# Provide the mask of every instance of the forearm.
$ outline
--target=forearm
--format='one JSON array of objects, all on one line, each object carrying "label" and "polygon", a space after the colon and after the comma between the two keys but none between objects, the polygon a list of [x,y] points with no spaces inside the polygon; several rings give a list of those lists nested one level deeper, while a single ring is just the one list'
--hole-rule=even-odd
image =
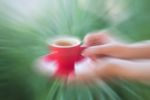
[{"label": "forearm", "polygon": [[149,59],[150,57],[150,42],[140,42],[142,43],[130,44],[126,44],[122,47],[121,48],[118,53],[119,56],[120,54],[120,58],[133,59]]},{"label": "forearm", "polygon": [[144,60],[124,61],[120,60],[120,61],[116,63],[115,71],[114,71],[115,73],[113,74],[117,77],[119,77],[129,79],[142,80],[140,81],[145,80],[150,80],[150,60]]},{"label": "forearm", "polygon": [[145,42],[135,44],[129,45],[129,48],[132,50],[128,51],[131,57],[134,58],[141,58],[139,59],[146,58],[150,58],[150,41],[148,42],[145,41]]}]

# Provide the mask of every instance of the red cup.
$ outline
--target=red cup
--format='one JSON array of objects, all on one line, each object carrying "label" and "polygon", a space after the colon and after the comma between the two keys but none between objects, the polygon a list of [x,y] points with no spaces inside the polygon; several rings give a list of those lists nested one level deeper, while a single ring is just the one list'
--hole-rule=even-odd
[{"label": "red cup", "polygon": [[[60,39],[61,38],[54,40],[53,43],[50,44],[50,48],[53,58],[57,63],[57,69],[55,73],[56,75],[63,76],[68,76],[69,74],[73,74],[75,69],[74,66],[75,68],[75,63],[81,60],[84,57],[81,54],[81,53],[85,47],[82,47],[81,44],[80,40],[75,38],[66,38]],[[71,44],[67,45],[63,45],[61,44],[62,45],[58,44],[61,42],[64,41]]]}]

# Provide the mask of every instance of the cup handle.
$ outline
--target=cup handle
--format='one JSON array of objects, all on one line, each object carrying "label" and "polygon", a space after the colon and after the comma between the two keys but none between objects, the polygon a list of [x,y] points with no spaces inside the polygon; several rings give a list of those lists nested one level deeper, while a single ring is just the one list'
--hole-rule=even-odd
[{"label": "cup handle", "polygon": [[80,46],[79,51],[79,55],[77,59],[77,63],[78,62],[84,59],[85,57],[81,55],[82,51],[88,47],[84,46]]}]

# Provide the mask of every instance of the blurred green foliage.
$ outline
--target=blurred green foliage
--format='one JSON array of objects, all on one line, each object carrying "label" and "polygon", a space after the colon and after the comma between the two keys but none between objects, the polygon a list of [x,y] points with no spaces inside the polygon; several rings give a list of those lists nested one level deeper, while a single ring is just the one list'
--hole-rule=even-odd
[{"label": "blurred green foliage", "polygon": [[[50,81],[48,78],[38,74],[33,70],[33,64],[36,59],[41,56],[48,53],[48,50],[46,41],[47,39],[57,35],[71,35],[83,38],[87,33],[103,29],[109,29],[109,31],[120,36],[126,37],[134,41],[150,39],[150,11],[149,13],[150,5],[150,0],[42,0],[1,0],[0,3],[0,100],[43,100],[47,98],[49,100],[54,100],[54,98],[58,100],[78,100],[96,100],[100,97],[100,100],[138,100],[136,95],[141,96],[140,100],[150,100],[149,92],[149,86],[141,84],[129,82],[120,82],[111,84],[110,83],[93,87],[87,86],[75,86],[65,87],[62,83],[55,80]],[[93,95],[98,95],[97,99],[92,98],[97,96]],[[49,88],[51,92],[48,93]],[[63,99],[63,95],[65,95]]]}]

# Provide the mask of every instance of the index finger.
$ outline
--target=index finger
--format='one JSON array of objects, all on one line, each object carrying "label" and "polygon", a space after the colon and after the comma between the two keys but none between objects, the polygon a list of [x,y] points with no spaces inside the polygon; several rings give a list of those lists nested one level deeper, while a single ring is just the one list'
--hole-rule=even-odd
[{"label": "index finger", "polygon": [[106,42],[107,40],[108,42],[108,35],[107,34],[103,32],[104,33],[94,33],[86,35],[83,41],[84,41],[84,44],[90,46],[96,45],[105,44]]}]

